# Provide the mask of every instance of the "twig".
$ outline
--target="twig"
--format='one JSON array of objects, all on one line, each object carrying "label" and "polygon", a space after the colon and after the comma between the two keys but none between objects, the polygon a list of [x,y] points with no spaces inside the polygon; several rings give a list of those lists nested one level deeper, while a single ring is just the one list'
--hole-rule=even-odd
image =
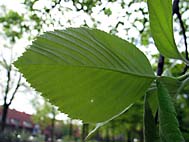
[{"label": "twig", "polygon": [[4,102],[6,103],[8,93],[10,89],[10,84],[11,74],[10,76],[11,70],[11,66],[12,65],[8,66],[7,71],[7,83],[5,91]]},{"label": "twig", "polygon": [[56,3],[52,6],[51,7],[51,8],[46,9],[46,13],[47,11],[48,13],[53,9],[59,4],[61,3],[61,0],[58,0],[58,2],[54,2]]},{"label": "twig", "polygon": [[[183,34],[185,49],[185,56],[186,60],[189,60],[188,52],[187,41],[186,32],[182,18],[181,14],[179,10],[179,4],[180,0],[174,0],[173,7],[173,14],[176,14],[179,20],[181,28]],[[189,67],[188,65],[186,65],[182,73],[183,74],[184,74],[188,71],[187,70]]]},{"label": "twig", "polygon": [[21,75],[20,73],[19,77],[16,88],[15,89],[13,93],[12,92],[12,96],[8,104],[9,106],[11,104],[14,98],[17,91],[20,86],[21,79]]},{"label": "twig", "polygon": [[52,9],[56,7],[56,5],[60,4],[61,2],[61,0],[58,0],[58,2],[54,2],[56,3],[51,7]]}]

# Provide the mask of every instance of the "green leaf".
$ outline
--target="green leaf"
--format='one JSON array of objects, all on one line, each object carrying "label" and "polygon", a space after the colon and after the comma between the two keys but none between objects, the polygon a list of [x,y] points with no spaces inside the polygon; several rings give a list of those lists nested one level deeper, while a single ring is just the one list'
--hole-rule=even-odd
[{"label": "green leaf", "polygon": [[149,104],[149,103],[148,99],[150,95],[146,94],[145,96],[144,105],[144,138],[145,142],[160,142],[160,138],[159,140],[157,125],[156,127],[154,116],[153,118],[153,113]]},{"label": "green leaf", "polygon": [[163,55],[170,58],[181,59],[185,60],[181,55],[178,50],[176,46],[175,39],[174,41],[173,29],[172,10],[172,0],[148,0],[147,3],[148,3],[149,15],[150,21],[150,25],[152,36],[154,40],[156,46],[162,55]]},{"label": "green leaf", "polygon": [[108,16],[109,16],[113,13],[112,12],[110,8],[105,8],[104,10],[104,14]]},{"label": "green leaf", "polygon": [[180,87],[182,83],[183,82],[177,79],[178,78],[170,77],[163,76],[158,79],[164,84],[164,85],[167,89],[169,93],[171,96],[171,97],[176,98],[177,94],[178,94],[178,90]]},{"label": "green leaf", "polygon": [[[167,89],[172,98],[176,98],[177,94],[178,96],[179,88],[181,87],[182,83],[183,82],[178,79],[173,77],[162,76],[160,77],[159,78],[159,79],[164,85]],[[154,116],[158,108],[158,104],[157,91],[157,87],[155,82],[154,82],[152,83],[150,88],[148,88],[147,94],[149,94],[148,96],[149,104],[152,110]]]},{"label": "green leaf", "polygon": [[158,109],[158,101],[157,92],[157,88],[154,88],[149,90],[146,92],[146,95],[148,95],[148,100],[149,106],[151,110],[153,116],[154,118]]},{"label": "green leaf", "polygon": [[179,88],[177,92],[178,93],[182,93],[189,94],[189,77],[187,78],[186,79],[182,81],[182,83]]},{"label": "green leaf", "polygon": [[176,112],[170,96],[167,89],[163,83],[158,80],[157,81],[158,94],[159,106],[159,127],[160,137],[163,142],[183,142],[185,141],[179,129],[179,126],[178,121],[176,117]]},{"label": "green leaf", "polygon": [[168,77],[163,76],[158,79],[162,82],[163,82],[164,86],[168,89],[168,91],[171,96],[171,97],[176,98],[177,95],[181,93],[185,93],[188,94],[189,92],[189,78],[187,73],[186,75],[180,78]]},{"label": "green leaf", "polygon": [[65,30],[60,30],[52,32],[48,32],[36,39],[31,46],[14,64],[26,78],[36,90],[40,91],[44,97],[48,98],[53,103],[66,113],[67,113],[73,118],[78,118],[83,120],[86,122],[91,122],[95,123],[99,122],[103,122],[112,118],[127,108],[144,94],[146,90],[154,79],[155,77],[152,69],[147,59],[141,51],[137,49],[134,45],[117,37],[98,30],[85,28],[69,28]]}]

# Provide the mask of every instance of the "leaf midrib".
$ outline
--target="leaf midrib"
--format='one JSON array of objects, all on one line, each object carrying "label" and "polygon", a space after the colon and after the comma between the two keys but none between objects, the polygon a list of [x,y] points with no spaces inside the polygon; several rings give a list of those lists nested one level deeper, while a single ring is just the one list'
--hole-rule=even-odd
[{"label": "leaf midrib", "polygon": [[[44,64],[43,65],[39,64],[29,64],[31,65],[38,66],[38,65],[42,68],[44,65],[46,66],[57,66],[66,67],[81,68],[95,69],[99,70],[110,71],[119,73],[123,74],[127,74],[132,76],[136,76],[144,78],[156,79],[157,77],[153,75],[149,75],[143,74],[142,75],[140,74],[129,72],[122,70],[121,70],[110,68],[91,66],[86,65],[88,66],[82,65],[83,66],[77,65],[70,65],[56,64],[57,65],[53,64]],[[15,63],[16,67],[19,66],[19,62],[17,65]],[[27,62],[26,65],[28,66]],[[23,62],[22,65],[24,65]]]}]

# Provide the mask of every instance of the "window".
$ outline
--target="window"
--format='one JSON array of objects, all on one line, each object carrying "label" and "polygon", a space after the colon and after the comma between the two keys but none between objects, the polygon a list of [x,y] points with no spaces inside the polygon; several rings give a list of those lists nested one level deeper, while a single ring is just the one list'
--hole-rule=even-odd
[{"label": "window", "polygon": [[12,124],[16,126],[19,126],[19,120],[13,118],[12,117],[10,121],[11,123]]},{"label": "window", "polygon": [[23,121],[23,126],[26,127],[32,127],[32,124],[31,123],[27,121]]}]

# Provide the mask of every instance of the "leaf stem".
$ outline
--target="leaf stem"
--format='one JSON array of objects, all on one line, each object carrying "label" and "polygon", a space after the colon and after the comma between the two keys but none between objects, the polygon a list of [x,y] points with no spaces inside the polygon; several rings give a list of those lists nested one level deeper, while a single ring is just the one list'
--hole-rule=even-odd
[{"label": "leaf stem", "polygon": [[183,75],[176,78],[180,81],[182,81],[189,77],[189,72],[188,72]]}]

